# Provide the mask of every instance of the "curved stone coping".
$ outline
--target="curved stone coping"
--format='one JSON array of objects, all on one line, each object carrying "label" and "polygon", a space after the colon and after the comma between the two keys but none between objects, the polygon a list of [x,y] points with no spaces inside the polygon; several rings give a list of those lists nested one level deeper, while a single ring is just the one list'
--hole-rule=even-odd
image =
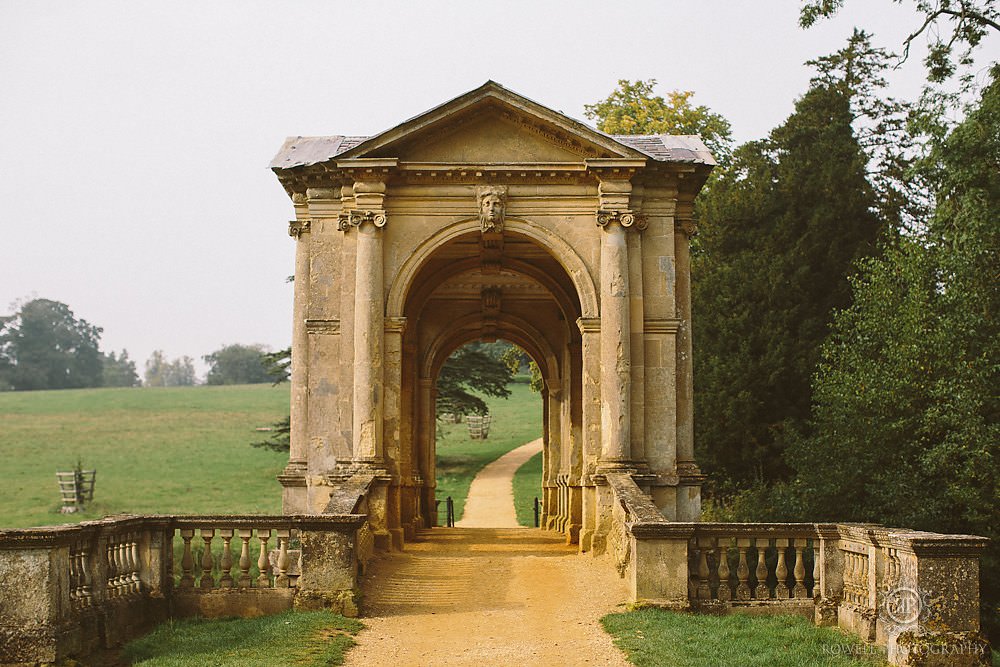
[{"label": "curved stone coping", "polygon": [[292,528],[302,530],[331,530],[338,531],[355,530],[361,527],[368,517],[364,514],[276,515],[221,515],[208,514],[204,515],[116,515],[93,521],[22,529],[0,530],[0,550],[33,547],[64,546],[96,533],[107,533],[125,530],[134,530],[194,528],[234,529],[243,528],[261,529]]}]

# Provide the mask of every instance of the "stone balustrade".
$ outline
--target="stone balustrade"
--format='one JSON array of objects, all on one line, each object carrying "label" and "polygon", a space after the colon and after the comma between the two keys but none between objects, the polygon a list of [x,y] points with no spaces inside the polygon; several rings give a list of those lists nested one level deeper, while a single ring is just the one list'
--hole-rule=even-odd
[{"label": "stone balustrade", "polygon": [[619,573],[628,581],[631,601],[715,613],[800,613],[820,625],[837,626],[885,649],[892,665],[986,665],[987,645],[979,633],[979,558],[988,540],[968,535],[945,535],[863,524],[790,523],[786,524],[682,523],[667,521],[630,474],[606,474],[605,481],[615,499],[608,534],[608,550]]},{"label": "stone balustrade", "polygon": [[0,665],[52,663],[69,656],[83,657],[103,648],[116,647],[169,618],[196,615],[207,617],[254,616],[298,608],[327,608],[354,616],[358,569],[370,555],[372,538],[364,513],[337,514],[277,516],[119,516],[73,525],[17,530],[0,531]]}]

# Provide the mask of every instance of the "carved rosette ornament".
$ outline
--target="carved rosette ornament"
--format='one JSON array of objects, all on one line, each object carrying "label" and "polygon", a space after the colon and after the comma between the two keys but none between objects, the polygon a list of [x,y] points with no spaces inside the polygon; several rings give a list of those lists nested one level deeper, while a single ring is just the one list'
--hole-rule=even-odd
[{"label": "carved rosette ornament", "polygon": [[502,234],[503,230],[507,192],[507,186],[484,186],[477,189],[477,201],[482,234],[492,233]]},{"label": "carved rosette ornament", "polygon": [[630,211],[610,210],[598,210],[596,217],[596,222],[597,226],[604,228],[611,223],[616,222],[626,229],[633,228],[640,231],[647,227],[647,221],[646,216],[642,215],[634,214]]},{"label": "carved rosette ornament", "polygon": [[375,228],[383,228],[387,223],[385,211],[369,210],[352,210],[340,214],[338,218],[338,230],[346,232],[352,228],[356,228],[369,221]]},{"label": "carved rosette ornament", "polygon": [[297,239],[300,238],[302,234],[309,231],[311,226],[311,221],[307,219],[305,220],[293,220],[289,222],[288,231],[289,236]]}]

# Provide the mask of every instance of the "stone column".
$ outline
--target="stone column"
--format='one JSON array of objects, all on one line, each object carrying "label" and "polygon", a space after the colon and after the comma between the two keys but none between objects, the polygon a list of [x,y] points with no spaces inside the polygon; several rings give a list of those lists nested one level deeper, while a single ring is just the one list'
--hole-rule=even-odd
[{"label": "stone column", "polygon": [[601,242],[601,335],[600,339],[601,365],[601,435],[602,441],[601,462],[617,468],[628,464],[632,461],[630,440],[631,436],[631,303],[629,283],[630,272],[626,230],[636,224],[636,217],[626,210],[605,211],[598,211],[597,223],[603,230]]},{"label": "stone column", "polygon": [[382,204],[386,187],[383,181],[356,181],[354,185],[355,203],[356,209],[348,212],[342,225],[345,231],[356,229],[356,265],[354,299],[354,336],[352,445],[353,461],[380,467],[384,461],[382,436],[384,324],[383,287],[383,229],[386,223],[386,216]]},{"label": "stone column", "polygon": [[[304,490],[306,485],[308,426],[308,336],[306,324],[309,297],[311,220],[300,218],[289,222],[288,234],[296,240],[295,267],[294,271],[293,324],[291,349],[290,450],[288,463],[278,478],[283,488],[283,511],[287,513],[305,512],[307,501]],[[305,194],[295,193],[292,200],[297,204],[304,204]]]},{"label": "stone column", "polygon": [[675,223],[676,301],[677,307],[678,327],[676,351],[676,414],[677,470],[680,486],[677,504],[677,521],[696,521],[700,519],[701,510],[700,499],[700,488],[703,477],[695,461],[693,421],[693,370],[690,265],[689,241],[696,231],[693,220],[679,211]]}]

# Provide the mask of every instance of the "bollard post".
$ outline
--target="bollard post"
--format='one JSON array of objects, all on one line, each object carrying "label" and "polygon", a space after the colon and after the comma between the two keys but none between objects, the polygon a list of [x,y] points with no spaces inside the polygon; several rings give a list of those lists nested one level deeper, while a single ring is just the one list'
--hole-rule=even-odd
[{"label": "bollard post", "polygon": [[540,505],[538,497],[534,497],[534,527],[538,528],[540,524]]},{"label": "bollard post", "polygon": [[446,497],[446,510],[447,514],[446,519],[447,527],[455,527],[454,502],[451,496]]}]

